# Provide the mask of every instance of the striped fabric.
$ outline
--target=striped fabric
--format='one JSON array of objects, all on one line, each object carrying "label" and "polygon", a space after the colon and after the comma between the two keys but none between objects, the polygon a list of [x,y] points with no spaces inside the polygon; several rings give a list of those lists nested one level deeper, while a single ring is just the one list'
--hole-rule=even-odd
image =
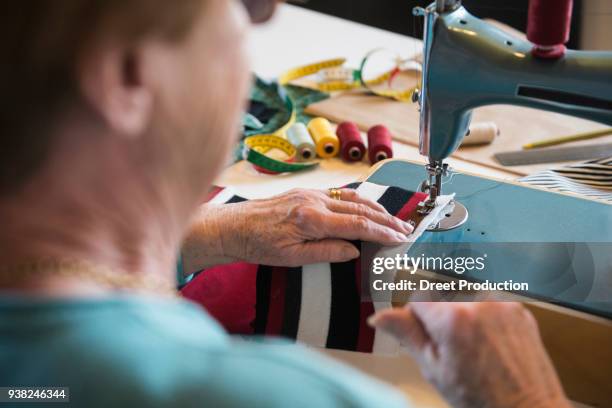
[{"label": "striped fabric", "polygon": [[527,183],[564,192],[568,192],[608,202],[612,202],[612,157],[588,162],[581,164],[563,167],[558,169],[548,170],[525,177],[519,180]]},{"label": "striped fabric", "polygon": [[[202,305],[232,334],[280,336],[312,346],[381,354],[396,354],[399,350],[399,342],[382,332],[377,333],[366,324],[366,319],[378,309],[390,307],[389,303],[361,301],[361,263],[358,259],[341,263],[322,263],[293,268],[238,263],[210,268],[196,275],[181,291],[184,296]],[[360,195],[381,203],[389,212],[406,221],[416,211],[418,203],[425,198],[425,194],[369,183],[356,184],[347,186],[358,189]],[[244,201],[229,189],[216,189],[211,195],[211,202],[224,203]],[[419,237],[424,228],[418,228],[418,232],[412,233],[412,243]],[[403,246],[400,250],[405,251],[410,246]]]}]

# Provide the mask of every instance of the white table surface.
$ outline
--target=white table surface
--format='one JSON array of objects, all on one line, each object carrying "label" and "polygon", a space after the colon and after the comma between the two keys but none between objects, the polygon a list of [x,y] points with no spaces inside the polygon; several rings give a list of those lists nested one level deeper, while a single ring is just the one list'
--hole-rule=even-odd
[{"label": "white table surface", "polygon": [[[274,78],[287,69],[300,65],[328,58],[345,57],[348,65],[355,66],[368,51],[381,46],[400,52],[407,56],[420,52],[420,41],[407,37],[289,5],[281,5],[273,20],[265,25],[254,28],[250,36],[249,47],[254,72],[265,78]],[[264,175],[256,172],[249,163],[241,162],[227,168],[217,181],[218,185],[234,187],[238,192],[250,198],[265,197],[297,187],[304,188],[326,188],[343,185],[356,180],[369,171],[369,163],[349,164],[339,159],[323,160],[318,169],[297,174],[275,175]],[[447,407],[438,393],[421,376],[414,362],[408,357],[393,358],[338,351],[325,351],[330,355],[400,388],[415,407]],[[477,165],[451,159],[448,164],[459,170],[500,178],[509,178],[508,174]],[[395,157],[424,162],[416,148],[399,143],[394,143]],[[415,187],[421,181],[415,181]]]},{"label": "white table surface", "polygon": [[[270,23],[253,28],[248,45],[253,71],[265,78],[274,78],[289,68],[329,58],[343,57],[347,59],[347,66],[357,66],[359,62],[368,51],[382,46],[409,56],[420,52],[421,42],[412,38],[289,5],[281,5]],[[346,163],[339,159],[324,160],[317,170],[292,175],[272,176],[257,173],[250,164],[242,162],[228,168],[218,180],[216,184],[236,187],[237,191],[250,197],[265,197],[285,191],[298,186],[305,188],[327,188],[343,185],[356,180],[368,171],[370,165],[365,162],[354,164]],[[515,177],[504,172],[450,158],[448,164],[458,170],[499,178],[511,178]],[[394,142],[394,153],[396,158],[402,158],[425,163],[425,159],[418,153],[418,148],[400,143]]]}]

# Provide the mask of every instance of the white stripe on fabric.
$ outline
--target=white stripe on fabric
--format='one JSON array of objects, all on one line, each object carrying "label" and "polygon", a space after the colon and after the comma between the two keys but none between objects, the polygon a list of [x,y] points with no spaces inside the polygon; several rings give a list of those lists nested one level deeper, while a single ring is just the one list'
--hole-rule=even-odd
[{"label": "white stripe on fabric", "polygon": [[307,345],[318,347],[326,347],[329,327],[331,308],[331,269],[329,263],[319,263],[302,266],[302,285],[300,314],[298,326],[297,340]]},{"label": "white stripe on fabric", "polygon": [[373,201],[378,201],[383,195],[389,187],[372,183],[367,182],[363,182],[356,190],[361,197],[369,199]]}]

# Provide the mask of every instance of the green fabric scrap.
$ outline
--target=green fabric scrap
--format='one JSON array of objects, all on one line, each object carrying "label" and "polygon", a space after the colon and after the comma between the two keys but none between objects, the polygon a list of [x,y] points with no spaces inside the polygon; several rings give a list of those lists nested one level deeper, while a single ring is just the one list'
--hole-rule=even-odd
[{"label": "green fabric scrap", "polygon": [[268,82],[256,76],[250,94],[250,99],[264,104],[268,107],[277,111],[267,123],[262,123],[255,117],[246,112],[243,116],[243,133],[241,139],[234,152],[234,163],[243,159],[244,146],[242,140],[246,137],[261,134],[266,134],[273,133],[284,125],[290,120],[291,114],[291,106],[296,112],[296,120],[306,124],[312,117],[304,112],[307,106],[325,99],[329,98],[329,94],[308,88],[292,85],[280,86],[276,81]]},{"label": "green fabric scrap", "polygon": [[244,128],[249,129],[253,129],[257,130],[263,128],[263,123],[253,115],[248,112],[244,114],[243,120],[243,124]]}]

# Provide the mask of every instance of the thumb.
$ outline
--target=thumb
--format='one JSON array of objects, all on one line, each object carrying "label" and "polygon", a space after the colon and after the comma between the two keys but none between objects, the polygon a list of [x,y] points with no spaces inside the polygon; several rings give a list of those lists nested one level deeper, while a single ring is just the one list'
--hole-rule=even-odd
[{"label": "thumb", "polygon": [[300,249],[300,258],[307,264],[323,262],[345,262],[357,258],[361,252],[352,244],[346,241],[337,239],[325,239],[318,241],[312,241],[304,243]]},{"label": "thumb", "polygon": [[383,330],[399,340],[407,347],[409,352],[415,357],[419,357],[427,346],[430,340],[428,334],[420,321],[409,307],[402,308],[389,308],[372,315],[368,320],[368,324],[377,329]]}]

